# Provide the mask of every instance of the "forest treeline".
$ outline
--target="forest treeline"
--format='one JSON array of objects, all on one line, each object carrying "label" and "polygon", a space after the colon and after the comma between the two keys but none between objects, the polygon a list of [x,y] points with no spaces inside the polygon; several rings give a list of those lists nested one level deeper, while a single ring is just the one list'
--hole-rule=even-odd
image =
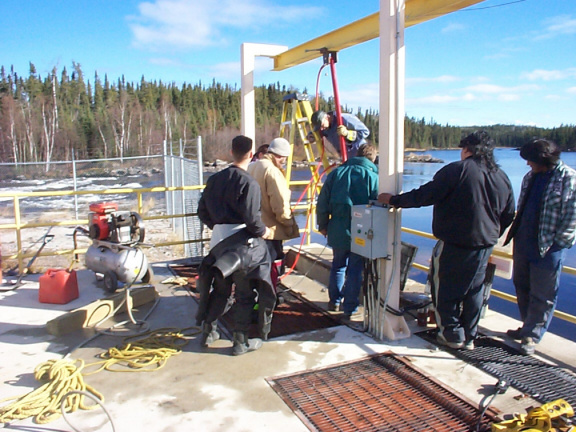
[{"label": "forest treeline", "polygon": [[[95,73],[92,80],[86,78],[79,63],[73,63],[70,70],[65,67],[58,71],[56,67],[46,76],[38,74],[34,65],[30,62],[28,76],[19,75],[12,67],[8,72],[2,65],[0,69],[0,162],[44,162],[58,160],[84,159],[121,157],[150,154],[158,151],[162,142],[188,141],[199,135],[203,138],[204,159],[227,158],[230,139],[239,133],[241,112],[240,88],[216,82],[177,85],[160,81],[147,81],[143,75],[140,82],[127,82],[123,77],[114,82]],[[278,133],[284,95],[303,90],[277,83],[255,87],[256,101],[257,145],[268,142]],[[405,117],[405,148],[447,148],[456,146],[463,134],[475,129],[452,126],[410,117]],[[547,129],[525,126],[493,125],[486,128],[499,146],[518,147],[534,136],[549,138],[557,142],[563,150],[573,150],[576,146],[576,126],[568,125]],[[344,111],[351,112],[359,117],[371,131],[370,139],[378,146],[378,113],[373,110],[350,110],[344,105]],[[320,95],[319,106],[329,111],[333,105],[333,99]]]}]

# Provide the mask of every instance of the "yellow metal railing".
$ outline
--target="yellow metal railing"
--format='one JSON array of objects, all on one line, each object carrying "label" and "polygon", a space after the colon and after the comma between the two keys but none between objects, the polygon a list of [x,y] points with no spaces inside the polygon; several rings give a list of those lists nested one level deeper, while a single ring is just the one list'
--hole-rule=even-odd
[{"label": "yellow metal railing", "polygon": [[[62,226],[75,226],[88,224],[88,219],[74,219],[55,222],[23,222],[20,206],[20,198],[47,197],[66,197],[84,195],[104,195],[131,194],[136,195],[137,211],[141,215],[143,220],[173,219],[192,216],[196,216],[196,213],[153,216],[147,216],[143,214],[143,195],[147,193],[168,192],[190,190],[202,190],[204,186],[163,187],[141,188],[119,188],[99,190],[69,191],[18,192],[0,192],[0,198],[12,198],[14,209],[14,223],[0,224],[0,230],[16,230],[16,254],[4,256],[3,259],[17,259],[20,273],[24,270],[24,259],[32,257],[34,253],[23,253],[22,230],[32,228]],[[85,254],[86,248],[41,252],[38,257]],[[162,247],[196,243],[209,240],[200,238],[184,241],[176,241],[156,243],[154,247]]]},{"label": "yellow metal railing", "polygon": [[[510,302],[517,303],[516,297],[501,291],[491,288],[491,295],[505,300]],[[574,324],[576,324],[576,316],[557,310],[553,313],[556,317]],[[402,231],[411,234],[430,239],[437,240],[432,234],[408,228],[402,227]],[[509,259],[513,259],[513,255],[499,250],[494,250],[492,254],[496,256]],[[576,275],[576,269],[571,267],[564,266],[562,270],[566,274]],[[413,267],[428,273],[429,267],[420,264],[414,263]]]},{"label": "yellow metal railing", "polygon": [[[142,188],[125,188],[97,190],[73,191],[17,192],[0,192],[0,198],[12,198],[14,205],[14,223],[0,224],[0,230],[16,230],[17,254],[2,257],[6,259],[17,259],[20,272],[24,270],[24,260],[35,255],[31,253],[23,253],[22,240],[22,229],[43,227],[87,225],[88,219],[77,219],[64,221],[35,223],[23,222],[20,207],[20,199],[28,197],[59,197],[79,195],[103,195],[136,194],[137,210],[144,220],[174,219],[198,215],[195,213],[152,216],[143,215],[143,194],[150,193],[192,190],[202,190],[204,186],[199,186],[164,187]],[[306,211],[307,221],[307,229],[300,228],[306,236],[306,245],[311,244],[311,234],[315,229],[316,222],[315,201],[311,198],[316,194],[311,186],[306,193],[306,202],[295,205],[294,210]],[[55,256],[84,254],[87,249],[69,249],[65,250],[41,252],[38,256]],[[201,238],[188,240],[156,243],[153,247],[162,247],[180,245],[202,242],[210,240]],[[402,227],[402,232],[433,240],[437,240],[432,234],[408,228]],[[512,302],[516,303],[516,297],[492,288],[491,295]],[[576,316],[556,310],[554,316],[571,323],[576,324]],[[500,251],[494,251],[493,255],[505,258],[512,259],[512,254]],[[290,186],[307,186],[310,181],[291,181]],[[428,273],[429,267],[413,262],[413,267]],[[576,276],[576,269],[565,266],[562,272]]]}]

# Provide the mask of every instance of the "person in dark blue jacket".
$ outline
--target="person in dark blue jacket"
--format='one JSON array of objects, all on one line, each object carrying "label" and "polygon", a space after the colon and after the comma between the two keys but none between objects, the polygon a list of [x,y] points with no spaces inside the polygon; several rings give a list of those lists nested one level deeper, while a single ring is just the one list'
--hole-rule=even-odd
[{"label": "person in dark blue jacket", "polygon": [[[344,137],[347,149],[347,154],[348,158],[355,157],[360,146],[366,143],[366,139],[370,133],[369,129],[354,115],[347,113],[342,113],[342,125],[338,125],[335,112],[325,112],[320,110],[312,113],[311,122],[315,131],[320,132],[337,151],[340,155],[341,150],[340,145],[340,136]],[[313,133],[308,137],[313,143]]]},{"label": "person in dark blue jacket", "polygon": [[329,174],[319,194],[317,205],[317,218],[319,231],[327,237],[328,245],[332,247],[333,253],[333,259],[328,286],[329,298],[328,310],[337,311],[341,305],[345,318],[349,318],[357,310],[359,303],[359,297],[362,281],[363,262],[361,256],[351,252],[351,210],[353,205],[369,204],[369,200],[376,200],[378,193],[378,169],[373,162],[376,157],[376,150],[372,145],[364,144],[359,148],[357,157],[353,157]]},{"label": "person in dark blue jacket", "polygon": [[447,165],[438,171],[432,180],[419,188],[399,195],[379,194],[378,201],[396,207],[409,208],[433,205],[432,233],[439,239],[433,251],[429,278],[439,331],[437,338],[440,343],[456,349],[473,349],[481,313],[485,275],[488,261],[494,246],[514,218],[515,206],[513,193],[509,178],[497,165],[493,156],[494,142],[485,131],[477,131],[460,140],[461,160]]}]

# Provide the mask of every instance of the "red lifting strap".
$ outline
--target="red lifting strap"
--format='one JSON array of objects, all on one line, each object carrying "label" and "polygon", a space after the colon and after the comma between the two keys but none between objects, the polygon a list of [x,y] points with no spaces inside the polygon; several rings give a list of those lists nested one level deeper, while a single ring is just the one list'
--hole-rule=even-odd
[{"label": "red lifting strap", "polygon": [[[338,126],[342,125],[342,115],[340,103],[339,98],[338,86],[335,66],[336,60],[336,52],[330,52],[330,65],[333,87],[334,97],[336,109],[336,113],[337,121]],[[342,162],[346,162],[348,158],[347,155],[347,148],[344,136],[340,136],[340,150],[341,154]]]}]

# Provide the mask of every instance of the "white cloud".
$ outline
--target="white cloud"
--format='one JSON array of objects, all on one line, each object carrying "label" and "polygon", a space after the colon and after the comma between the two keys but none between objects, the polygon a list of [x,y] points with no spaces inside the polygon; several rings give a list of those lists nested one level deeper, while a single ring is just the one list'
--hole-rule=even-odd
[{"label": "white cloud", "polygon": [[457,102],[463,100],[463,98],[454,96],[444,95],[434,95],[430,96],[416,98],[407,98],[406,104],[415,105],[428,105],[441,104],[452,103]]},{"label": "white cloud", "polygon": [[567,93],[576,95],[576,87],[571,87],[567,89]]},{"label": "white cloud", "polygon": [[448,33],[459,32],[465,29],[467,27],[460,23],[451,23],[444,27],[441,31],[443,33]]},{"label": "white cloud", "polygon": [[451,83],[461,81],[460,77],[449,75],[443,75],[436,77],[424,77],[406,78],[406,84],[409,85],[419,84],[440,83]]},{"label": "white cloud", "polygon": [[371,108],[377,111],[379,110],[379,83],[368,83],[366,84],[346,89],[340,89],[339,94],[341,103],[348,107],[351,111],[356,112],[358,108],[362,108],[362,110],[370,109]]},{"label": "white cloud", "polygon": [[240,77],[239,73],[240,69],[240,62],[224,62],[209,66],[209,72],[212,76],[218,80],[238,80]]},{"label": "white cloud", "polygon": [[523,85],[507,87],[499,85],[489,84],[476,84],[478,85],[473,85],[466,88],[467,90],[472,91],[479,93],[490,94],[500,94],[522,92],[529,92],[538,90],[540,87],[536,85]]},{"label": "white cloud", "polygon": [[155,50],[172,50],[207,47],[226,43],[226,31],[240,32],[251,27],[263,29],[266,24],[275,29],[281,24],[296,22],[303,17],[319,15],[320,8],[275,5],[263,0],[245,0],[241,1],[229,0],[212,1],[190,0],[157,0],[150,2],[139,3],[139,15],[129,19],[133,22],[130,24],[134,37],[134,46]]},{"label": "white cloud", "polygon": [[537,69],[531,72],[526,72],[521,75],[521,78],[533,81],[539,80],[546,81],[554,81],[567,79],[576,78],[576,68],[570,68],[563,70],[549,70]]},{"label": "white cloud", "polygon": [[511,102],[520,100],[520,96],[517,94],[501,94],[498,96],[498,100],[500,101],[507,102]]},{"label": "white cloud", "polygon": [[535,37],[536,40],[552,38],[561,35],[571,35],[576,34],[576,18],[574,18],[570,15],[562,15],[554,17],[545,20],[544,25],[544,31]]}]

